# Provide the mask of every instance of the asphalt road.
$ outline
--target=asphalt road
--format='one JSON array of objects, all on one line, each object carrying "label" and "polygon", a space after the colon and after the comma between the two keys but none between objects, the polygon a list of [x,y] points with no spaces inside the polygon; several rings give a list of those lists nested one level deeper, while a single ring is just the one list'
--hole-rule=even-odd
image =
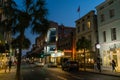
[{"label": "asphalt road", "polygon": [[71,72],[63,71],[62,69],[58,68],[53,68],[41,67],[43,68],[39,67],[36,67],[32,65],[25,65],[27,66],[23,65],[21,71],[22,69],[21,73],[22,71],[22,80],[120,80],[120,77],[111,76],[98,74],[87,72],[80,72],[82,71],[74,72],[76,71]]}]

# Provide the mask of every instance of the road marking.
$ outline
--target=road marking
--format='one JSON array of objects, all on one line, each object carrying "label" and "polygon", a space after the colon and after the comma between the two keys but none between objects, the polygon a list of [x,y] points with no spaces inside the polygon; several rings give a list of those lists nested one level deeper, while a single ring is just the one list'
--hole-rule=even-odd
[{"label": "road marking", "polygon": [[67,80],[67,79],[61,76],[57,76],[57,78],[59,78],[63,80]]}]

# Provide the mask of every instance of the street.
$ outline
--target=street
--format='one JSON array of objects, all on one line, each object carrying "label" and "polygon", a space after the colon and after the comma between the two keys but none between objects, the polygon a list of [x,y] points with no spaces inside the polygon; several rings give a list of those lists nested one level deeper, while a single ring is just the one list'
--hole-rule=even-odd
[{"label": "street", "polygon": [[24,64],[26,65],[22,65],[22,70],[21,68],[22,76],[22,80],[119,80],[120,78],[120,77],[111,76],[107,75],[98,74],[89,72],[79,71],[78,72],[72,71],[73,72],[64,71],[60,68],[47,68],[47,66],[43,67],[36,67],[30,64]]}]

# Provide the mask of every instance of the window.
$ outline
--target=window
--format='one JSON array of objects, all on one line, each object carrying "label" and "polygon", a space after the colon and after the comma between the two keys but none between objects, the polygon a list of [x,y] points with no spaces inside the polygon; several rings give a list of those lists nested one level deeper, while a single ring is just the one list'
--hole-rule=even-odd
[{"label": "window", "polygon": [[113,2],[114,1],[111,1],[107,4],[111,5]]},{"label": "window", "polygon": [[51,31],[50,36],[50,42],[52,43],[56,41],[56,31]]},{"label": "window", "polygon": [[92,41],[92,36],[90,34],[88,37],[88,40]]},{"label": "window", "polygon": [[112,28],[111,31],[111,40],[113,40],[111,41],[116,40],[116,28]]},{"label": "window", "polygon": [[104,9],[104,6],[103,6],[99,8],[101,9],[100,10]]},{"label": "window", "polygon": [[90,21],[88,21],[87,24],[88,29],[90,29],[91,25]]},{"label": "window", "polygon": [[55,51],[56,48],[54,47],[50,47],[50,51]]},{"label": "window", "polygon": [[101,14],[100,17],[102,23],[105,19],[104,16],[105,18],[104,14]]},{"label": "window", "polygon": [[78,25],[77,30],[78,34],[80,31],[80,27]]},{"label": "window", "polygon": [[109,10],[109,14],[110,18],[114,17],[115,12],[114,9],[110,9],[112,10]]},{"label": "window", "polygon": [[50,43],[52,43],[56,42],[56,37],[54,36],[50,36]]},{"label": "window", "polygon": [[56,31],[51,31],[51,34],[49,34],[53,36],[56,35]]},{"label": "window", "polygon": [[83,22],[86,20],[82,19]]},{"label": "window", "polygon": [[85,31],[85,24],[82,24],[82,31]]},{"label": "window", "polygon": [[106,31],[103,31],[103,41],[106,42]]},{"label": "window", "polygon": [[87,18],[88,19],[91,17],[88,15]]}]

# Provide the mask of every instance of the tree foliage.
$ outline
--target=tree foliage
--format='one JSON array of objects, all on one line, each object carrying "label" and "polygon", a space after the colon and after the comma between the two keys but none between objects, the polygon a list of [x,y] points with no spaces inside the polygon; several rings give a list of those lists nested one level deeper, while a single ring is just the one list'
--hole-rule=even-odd
[{"label": "tree foliage", "polygon": [[[12,44],[11,42],[12,46],[13,49],[19,48],[20,43],[19,45],[20,41],[20,37],[18,36],[17,38],[13,39]],[[24,36],[24,40],[22,44],[23,44],[22,49],[29,49],[29,48],[31,44],[30,40],[28,39]]]},{"label": "tree foliage", "polygon": [[84,70],[86,70],[86,61],[85,58],[86,60],[86,55],[85,54],[86,50],[90,50],[89,51],[91,50],[91,41],[85,38],[86,37],[82,37],[77,41],[76,46],[77,48],[75,49],[79,50],[83,50],[84,60]]},{"label": "tree foliage", "polygon": [[85,38],[86,37],[82,37],[77,41],[76,46],[76,50],[88,49],[89,51],[91,48],[91,41]]}]

